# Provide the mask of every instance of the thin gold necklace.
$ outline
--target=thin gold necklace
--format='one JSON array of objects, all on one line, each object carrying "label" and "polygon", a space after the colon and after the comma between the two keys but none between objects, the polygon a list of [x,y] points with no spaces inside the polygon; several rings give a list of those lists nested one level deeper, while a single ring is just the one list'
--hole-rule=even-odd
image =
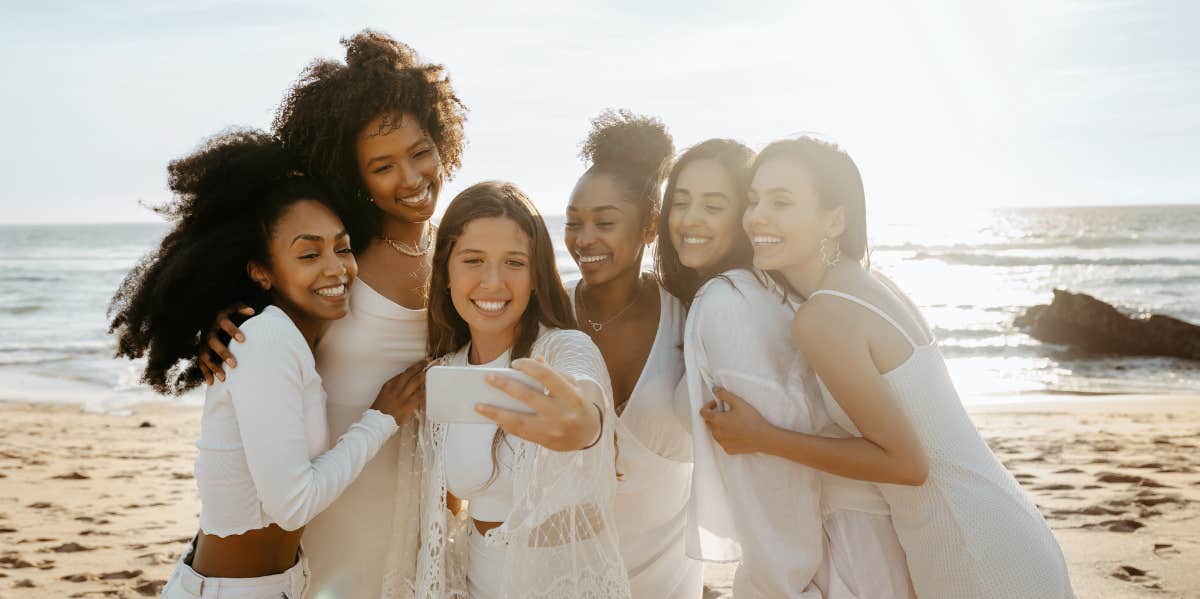
[{"label": "thin gold necklace", "polygon": [[[598,322],[591,319],[585,319],[587,323],[596,333],[600,333],[604,327],[614,321],[635,304],[640,297],[644,288],[644,282],[639,274],[639,286],[637,291],[629,303],[622,308],[615,314],[602,322]],[[579,297],[579,302],[582,308],[584,303],[583,298],[584,295],[582,290],[580,290]]]},{"label": "thin gold necklace", "polygon": [[411,257],[421,257],[427,254],[432,246],[433,235],[432,234],[434,228],[432,224],[427,224],[419,241],[421,247],[399,240],[392,239],[381,235],[377,238],[389,244],[395,251]]}]

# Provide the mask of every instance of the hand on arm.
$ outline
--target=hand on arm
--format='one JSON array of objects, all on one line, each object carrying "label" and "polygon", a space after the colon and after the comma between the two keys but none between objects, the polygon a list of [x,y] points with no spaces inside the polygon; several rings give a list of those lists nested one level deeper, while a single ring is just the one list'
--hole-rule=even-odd
[{"label": "hand on arm", "polygon": [[429,363],[429,359],[423,359],[411,365],[408,369],[385,382],[371,407],[394,418],[397,425],[401,424],[417,410],[424,408],[425,398],[425,372]]},{"label": "hand on arm", "polygon": [[532,408],[536,414],[525,414],[485,404],[477,404],[476,411],[494,421],[506,432],[556,451],[572,451],[592,446],[601,433],[603,401],[600,389],[591,381],[578,382],[572,377],[547,365],[543,360],[523,358],[513,362],[512,366],[539,381],[548,389],[549,393],[545,394],[511,378],[494,375],[489,376],[488,382]]},{"label": "hand on arm", "polygon": [[[227,345],[220,340],[218,333],[224,331],[230,338],[245,343],[245,338],[243,334],[230,318],[231,314],[238,313],[248,317],[255,313],[254,309],[239,302],[218,313],[217,318],[206,337],[206,348],[201,350],[199,367],[207,384],[212,385],[217,380],[224,381],[226,376],[222,365],[227,365],[231,369],[237,366],[236,360],[230,351]],[[214,355],[220,357],[221,361],[215,360]]]}]

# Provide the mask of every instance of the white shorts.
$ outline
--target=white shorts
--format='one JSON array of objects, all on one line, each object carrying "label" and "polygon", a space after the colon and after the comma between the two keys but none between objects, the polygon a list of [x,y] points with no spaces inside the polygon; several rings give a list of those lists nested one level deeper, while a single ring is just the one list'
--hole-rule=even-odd
[{"label": "white shorts", "polygon": [[303,599],[310,575],[307,560],[302,551],[298,552],[297,563],[281,574],[251,578],[227,578],[205,577],[195,572],[187,562],[194,551],[194,538],[182,556],[162,592],[162,599],[192,599],[196,598],[211,599]]}]

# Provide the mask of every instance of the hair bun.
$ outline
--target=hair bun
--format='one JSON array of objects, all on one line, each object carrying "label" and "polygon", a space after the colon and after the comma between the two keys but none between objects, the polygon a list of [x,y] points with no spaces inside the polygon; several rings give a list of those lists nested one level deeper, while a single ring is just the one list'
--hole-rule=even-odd
[{"label": "hair bun", "polygon": [[346,49],[346,63],[352,69],[360,69],[369,71],[382,70],[394,70],[412,68],[420,62],[415,51],[410,46],[398,41],[385,33],[371,29],[365,29],[350,38],[342,38],[341,43]]},{"label": "hair bun", "polygon": [[585,161],[602,168],[617,165],[631,165],[649,171],[661,170],[674,153],[673,141],[664,123],[656,118],[637,114],[625,109],[617,110],[607,109],[592,120],[592,128],[582,146],[580,155]]}]

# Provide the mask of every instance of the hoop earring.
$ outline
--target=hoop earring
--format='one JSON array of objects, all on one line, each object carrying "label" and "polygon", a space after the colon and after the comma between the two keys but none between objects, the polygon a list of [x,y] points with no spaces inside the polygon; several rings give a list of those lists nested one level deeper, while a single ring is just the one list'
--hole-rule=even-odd
[{"label": "hoop earring", "polygon": [[[820,241],[820,258],[823,264],[828,267],[832,267],[839,263],[841,255],[840,246],[835,240],[825,237]],[[827,245],[831,242],[835,243],[834,252],[831,259]]]}]

